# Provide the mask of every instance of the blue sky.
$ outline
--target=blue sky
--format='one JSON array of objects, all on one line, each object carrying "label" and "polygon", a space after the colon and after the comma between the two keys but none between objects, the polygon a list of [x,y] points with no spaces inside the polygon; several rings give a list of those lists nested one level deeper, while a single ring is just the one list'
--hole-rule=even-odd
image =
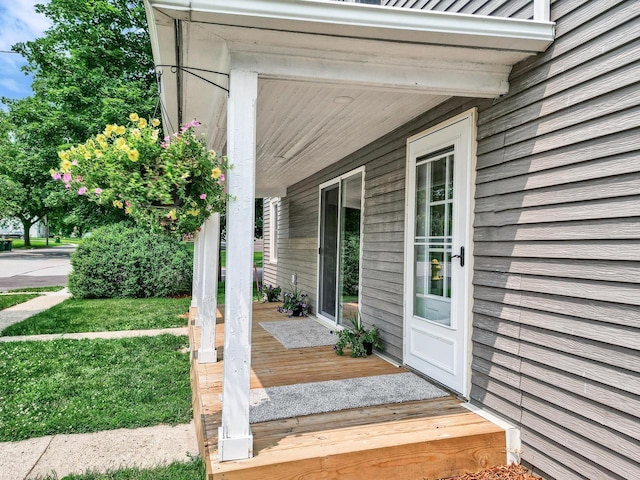
[{"label": "blue sky", "polygon": [[[35,3],[47,3],[49,0],[0,0],[0,51],[10,51],[12,45],[18,42],[31,40],[40,36],[50,25],[49,19],[36,13],[34,7]],[[0,97],[5,96],[11,98],[22,98],[31,94],[31,79],[24,74],[19,68],[26,63],[21,56],[16,54],[0,53]]]}]

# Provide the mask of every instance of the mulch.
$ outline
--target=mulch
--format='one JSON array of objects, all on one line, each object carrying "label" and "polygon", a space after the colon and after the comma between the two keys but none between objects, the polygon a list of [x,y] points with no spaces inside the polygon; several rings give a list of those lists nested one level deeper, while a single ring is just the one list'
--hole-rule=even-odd
[{"label": "mulch", "polygon": [[528,469],[520,465],[513,464],[508,466],[501,466],[488,469],[477,473],[467,474],[455,477],[451,477],[443,480],[540,480],[542,479],[529,473]]}]

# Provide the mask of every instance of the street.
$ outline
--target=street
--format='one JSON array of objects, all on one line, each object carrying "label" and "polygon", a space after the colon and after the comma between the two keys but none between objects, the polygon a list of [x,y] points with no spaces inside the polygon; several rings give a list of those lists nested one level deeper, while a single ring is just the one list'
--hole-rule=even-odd
[{"label": "street", "polygon": [[59,247],[28,250],[23,249],[0,253],[0,291],[20,288],[44,286],[66,286],[69,273],[71,273],[70,256],[76,246],[59,246]]}]

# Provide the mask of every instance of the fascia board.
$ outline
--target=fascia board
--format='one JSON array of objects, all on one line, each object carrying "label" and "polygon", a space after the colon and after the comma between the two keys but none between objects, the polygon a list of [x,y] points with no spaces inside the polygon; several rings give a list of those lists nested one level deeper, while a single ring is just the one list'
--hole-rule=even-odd
[{"label": "fascia board", "polygon": [[527,20],[376,6],[342,2],[305,0],[148,0],[153,7],[191,12],[191,20],[219,24],[310,33],[325,35],[379,39],[403,42],[465,46],[537,52],[542,51],[553,41],[555,24],[551,22],[539,22]]}]

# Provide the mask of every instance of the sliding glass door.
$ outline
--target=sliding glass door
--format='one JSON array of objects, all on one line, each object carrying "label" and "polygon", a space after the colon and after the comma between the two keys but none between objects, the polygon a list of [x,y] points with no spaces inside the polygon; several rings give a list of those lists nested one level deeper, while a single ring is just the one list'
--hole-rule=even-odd
[{"label": "sliding glass door", "polygon": [[358,170],[321,186],[320,194],[319,277],[318,314],[333,322],[340,323],[357,314],[359,302],[360,280],[360,252],[363,197],[363,170]]}]

